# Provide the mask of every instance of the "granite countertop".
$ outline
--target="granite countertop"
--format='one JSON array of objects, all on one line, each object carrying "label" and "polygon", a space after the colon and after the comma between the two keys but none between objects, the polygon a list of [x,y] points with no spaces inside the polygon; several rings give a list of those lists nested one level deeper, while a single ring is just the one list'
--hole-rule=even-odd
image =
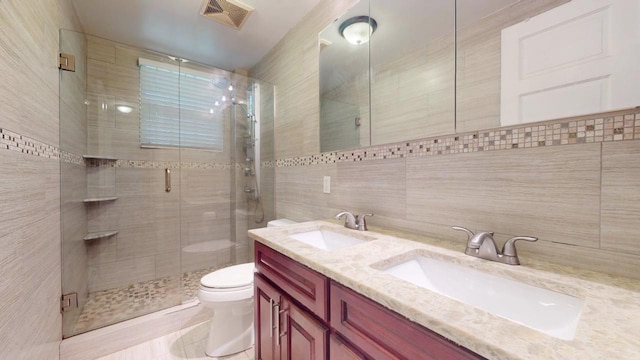
[{"label": "granite countertop", "polygon": [[[250,237],[317,271],[396,312],[489,359],[640,359],[640,281],[601,274],[543,262],[529,261],[525,265],[512,266],[467,256],[460,250],[452,250],[452,244],[424,237],[379,229],[363,232],[347,229],[338,224],[325,221],[313,221],[286,226],[249,230]],[[584,299],[584,303],[574,340],[569,341],[556,338],[396,278],[377,269],[410,258],[416,254],[424,254],[496,275]],[[292,239],[290,234],[314,230],[323,228],[368,240],[361,244],[337,250],[322,250]]]}]

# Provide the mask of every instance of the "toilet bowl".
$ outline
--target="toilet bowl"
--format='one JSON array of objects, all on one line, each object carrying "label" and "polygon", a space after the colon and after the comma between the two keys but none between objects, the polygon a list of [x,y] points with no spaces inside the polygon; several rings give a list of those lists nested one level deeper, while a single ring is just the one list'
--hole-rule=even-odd
[{"label": "toilet bowl", "polygon": [[[205,351],[208,356],[216,358],[234,354],[250,348],[254,344],[253,279],[255,267],[253,263],[245,263],[224,268],[205,275],[201,280],[198,297],[202,305],[207,308],[212,309],[213,315],[211,320],[208,339]],[[295,223],[287,219],[280,219],[268,222],[268,227],[285,225]]]}]

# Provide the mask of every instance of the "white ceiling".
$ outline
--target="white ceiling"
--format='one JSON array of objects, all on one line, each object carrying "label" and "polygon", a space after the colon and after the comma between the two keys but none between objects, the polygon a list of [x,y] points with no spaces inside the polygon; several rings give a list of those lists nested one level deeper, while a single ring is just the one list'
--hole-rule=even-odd
[{"label": "white ceiling", "polygon": [[254,9],[241,30],[236,30],[198,14],[203,0],[71,0],[86,33],[134,46],[152,50],[210,65],[227,70],[251,68],[292,28],[317,4],[320,0],[239,0]]}]

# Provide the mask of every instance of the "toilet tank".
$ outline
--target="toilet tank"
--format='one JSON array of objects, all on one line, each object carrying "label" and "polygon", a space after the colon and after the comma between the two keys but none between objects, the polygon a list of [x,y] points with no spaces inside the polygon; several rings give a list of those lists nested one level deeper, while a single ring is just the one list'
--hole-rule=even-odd
[{"label": "toilet tank", "polygon": [[297,223],[298,222],[289,219],[283,218],[284,219],[280,219],[272,220],[267,223],[267,227],[276,227],[288,225]]}]

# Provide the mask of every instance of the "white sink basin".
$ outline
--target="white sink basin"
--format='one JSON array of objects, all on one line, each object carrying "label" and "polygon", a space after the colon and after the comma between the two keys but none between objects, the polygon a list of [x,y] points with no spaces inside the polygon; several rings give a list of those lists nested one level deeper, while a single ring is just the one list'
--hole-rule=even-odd
[{"label": "white sink basin", "polygon": [[489,274],[459,265],[422,256],[419,256],[398,264],[383,271],[398,278],[507,319],[554,337],[565,340],[573,340],[576,330],[584,300],[574,297]]},{"label": "white sink basin", "polygon": [[363,243],[368,240],[361,239],[324,229],[320,229],[311,231],[293,234],[289,235],[289,236],[298,241],[302,242],[320,249],[331,250],[339,249]]}]

